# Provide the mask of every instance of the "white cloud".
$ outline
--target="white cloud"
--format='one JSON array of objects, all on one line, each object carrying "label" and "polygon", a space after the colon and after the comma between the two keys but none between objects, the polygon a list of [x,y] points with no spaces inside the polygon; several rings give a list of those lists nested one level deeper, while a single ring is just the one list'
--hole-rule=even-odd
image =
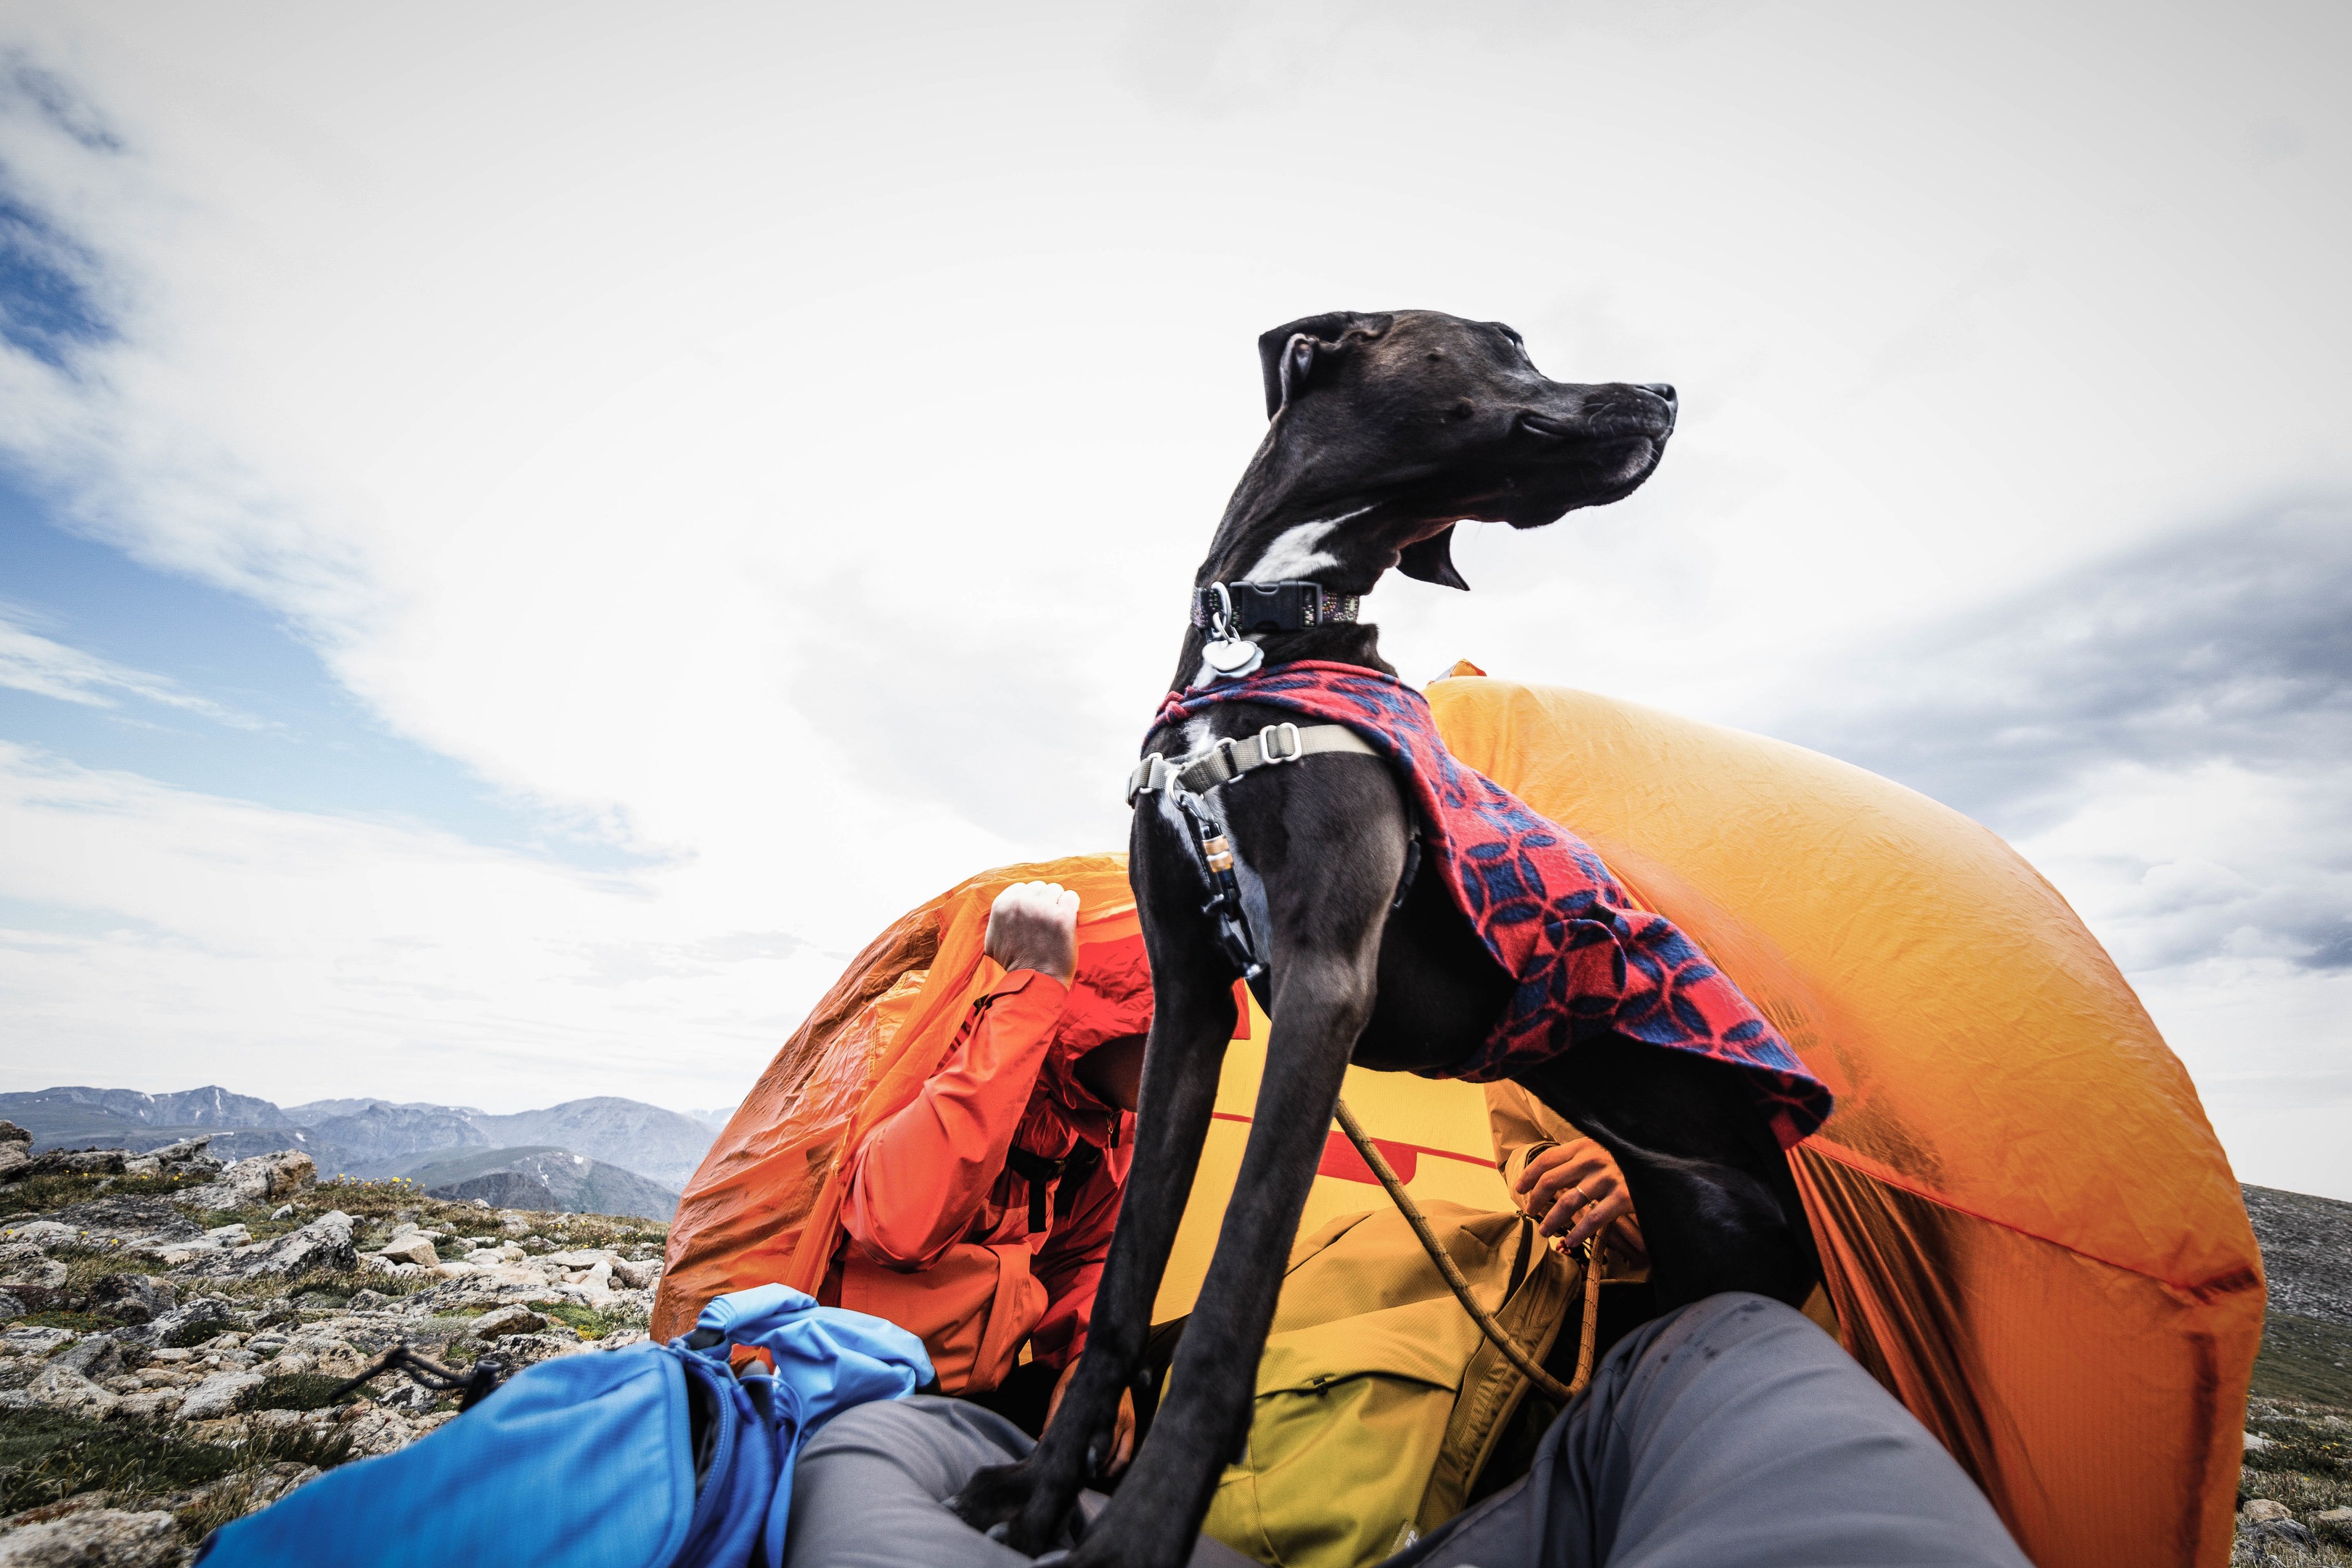
[{"label": "white cloud", "polygon": [[171,679],[121,665],[38,635],[11,615],[8,606],[0,604],[0,685],[55,700],[100,708],[118,708],[125,696],[183,709],[240,728],[258,728],[258,721],[188,691]]},{"label": "white cloud", "polygon": [[224,1079],[291,1104],[345,1087],[515,1109],[605,1091],[674,1104],[724,1100],[757,1071],[841,962],[775,930],[734,930],[688,876],[596,876],[473,846],[419,828],[265,809],[84,769],[0,744],[0,899],[75,915],[35,928],[0,918],[0,1003],[16,1043],[0,1072],[11,1089],[89,1079],[187,1086]]},{"label": "white cloud", "polygon": [[[403,732],[658,860],[624,892],[585,894],[557,874],[344,825],[304,919],[428,862],[510,968],[366,940],[273,961],[273,983],[317,998],[364,970],[380,990],[341,1038],[409,1038],[457,1019],[417,986],[478,992],[476,1038],[518,1065],[659,1059],[678,1024],[652,1001],[681,973],[557,986],[565,1006],[538,1014],[539,976],[618,945],[679,970],[731,932],[788,931],[833,951],[978,864],[1124,841],[1116,781],[1174,659],[1188,573],[1260,430],[1254,334],[1303,310],[1423,304],[1512,321],[1555,375],[1676,381],[1685,425],[1656,480],[1633,500],[1529,536],[1488,530],[1461,542],[1471,596],[1393,582],[1373,602],[1396,663],[1423,678],[1457,658],[1746,723],[1826,653],[1872,643],[2252,496],[2352,480],[2351,321],[2333,271],[2352,238],[2341,9],[2284,5],[2228,13],[2016,5],[1948,13],[1676,5],[1623,20],[1545,7],[1307,4],[1244,7],[848,9],[227,5],[6,10],[8,30],[95,106],[123,151],[94,146],[20,103],[0,120],[0,153],[27,194],[88,243],[122,337],[80,348],[69,374],[24,353],[0,354],[13,458],[72,492],[87,525],[148,561],[252,593],[295,620],[347,684]],[[156,1021],[244,1038],[266,987],[220,986],[184,1009],[108,1001],[78,1038],[120,1080],[145,1082]],[[142,872],[54,882],[80,907],[146,908]],[[235,817],[257,845],[315,845],[316,823]],[[311,1068],[286,1044],[247,1053],[257,1077]],[[349,1051],[317,1092],[382,1089]],[[197,941],[212,918],[194,905],[166,940]],[[131,832],[167,868],[202,858]],[[450,1095],[488,1098],[452,1058]],[[158,797],[126,821],[197,809]]]}]

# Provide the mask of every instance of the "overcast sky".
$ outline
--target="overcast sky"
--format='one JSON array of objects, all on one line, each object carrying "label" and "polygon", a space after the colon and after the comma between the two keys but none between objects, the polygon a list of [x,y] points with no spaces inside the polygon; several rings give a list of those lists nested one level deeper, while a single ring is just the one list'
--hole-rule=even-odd
[{"label": "overcast sky", "polygon": [[1425,306],[1513,322],[1555,377],[1675,382],[1684,418],[1659,475],[1633,499],[1533,534],[1478,530],[1455,548],[1471,595],[1393,579],[1370,601],[1391,658],[1417,680],[1465,655],[1497,674],[1576,685],[1817,745],[1937,795],[2008,835],[2093,922],[2192,1070],[2243,1177],[2352,1198],[2352,639],[2350,11],[2340,5],[1346,3],[938,6],[572,4],[0,6],[0,1081],[465,1100],[503,1111],[604,1091],[683,1108],[728,1103],[877,925],[971,869],[1125,841],[1118,780],[1174,659],[1191,570],[1263,426],[1255,334],[1308,311]]}]

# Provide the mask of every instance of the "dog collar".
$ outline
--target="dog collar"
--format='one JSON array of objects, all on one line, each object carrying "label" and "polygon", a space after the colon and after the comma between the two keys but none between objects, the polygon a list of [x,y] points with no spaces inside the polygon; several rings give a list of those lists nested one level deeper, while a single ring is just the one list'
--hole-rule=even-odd
[{"label": "dog collar", "polygon": [[1194,592],[1190,620],[1195,627],[1213,628],[1221,611],[1227,616],[1223,630],[1226,636],[1300,631],[1328,624],[1354,624],[1360,616],[1360,595],[1335,593],[1312,581],[1293,580],[1270,583],[1242,582],[1212,584]]}]

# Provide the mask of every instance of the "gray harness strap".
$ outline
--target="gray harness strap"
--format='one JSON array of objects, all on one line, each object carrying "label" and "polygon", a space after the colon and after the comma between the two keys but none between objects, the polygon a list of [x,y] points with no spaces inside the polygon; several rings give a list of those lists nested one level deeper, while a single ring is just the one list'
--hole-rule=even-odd
[{"label": "gray harness strap", "polygon": [[1131,807],[1139,796],[1173,788],[1197,795],[1258,768],[1299,761],[1307,756],[1323,753],[1353,753],[1377,757],[1381,754],[1349,726],[1337,724],[1302,726],[1286,722],[1266,727],[1258,735],[1239,740],[1223,740],[1172,762],[1156,753],[1141,759],[1129,773],[1126,800]]}]

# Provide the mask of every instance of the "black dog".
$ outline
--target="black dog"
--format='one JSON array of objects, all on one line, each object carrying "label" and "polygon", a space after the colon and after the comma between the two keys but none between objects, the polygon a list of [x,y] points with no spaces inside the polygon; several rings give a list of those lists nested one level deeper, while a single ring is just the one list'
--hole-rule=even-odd
[{"label": "black dog", "polygon": [[[1407,879],[1414,822],[1386,762],[1343,752],[1252,773],[1247,789],[1217,792],[1274,1026],[1244,1164],[1161,1406],[1130,1472],[1070,1561],[1161,1568],[1184,1561],[1222,1468],[1246,1436],[1255,1370],[1347,1065],[1405,1070],[1464,1061],[1487,1035],[1514,986],[1434,875]],[[1529,528],[1628,495],[1652,474],[1675,422],[1672,387],[1558,384],[1537,373],[1511,328],[1416,312],[1311,316],[1260,339],[1271,427],[1230,502],[1195,584],[1310,581],[1334,595],[1367,594],[1387,569],[1460,588],[1447,548],[1454,521],[1473,518]],[[976,1476],[956,1505],[975,1527],[1007,1522],[1010,1543],[1034,1553],[1051,1540],[1107,1447],[1121,1394],[1141,1363],[1150,1307],[1190,1190],[1234,1020],[1234,956],[1203,910],[1201,841],[1164,793],[1145,796],[1131,830],[1131,869],[1158,996],[1144,1068],[1136,1158],[1072,1393],[1029,1459]],[[1662,1308],[1736,1288],[1801,1302],[1818,1271],[1786,1161],[1736,1068],[1616,1038],[1584,1043],[1521,1081],[1617,1157],[1643,1223]],[[1319,617],[1313,627],[1259,637],[1267,665],[1311,658],[1383,670],[1374,628]],[[1230,702],[1147,738],[1145,755],[1184,756],[1222,737],[1242,742],[1290,714]],[[1196,626],[1185,639],[1173,687],[1213,679],[1234,647]]]}]

